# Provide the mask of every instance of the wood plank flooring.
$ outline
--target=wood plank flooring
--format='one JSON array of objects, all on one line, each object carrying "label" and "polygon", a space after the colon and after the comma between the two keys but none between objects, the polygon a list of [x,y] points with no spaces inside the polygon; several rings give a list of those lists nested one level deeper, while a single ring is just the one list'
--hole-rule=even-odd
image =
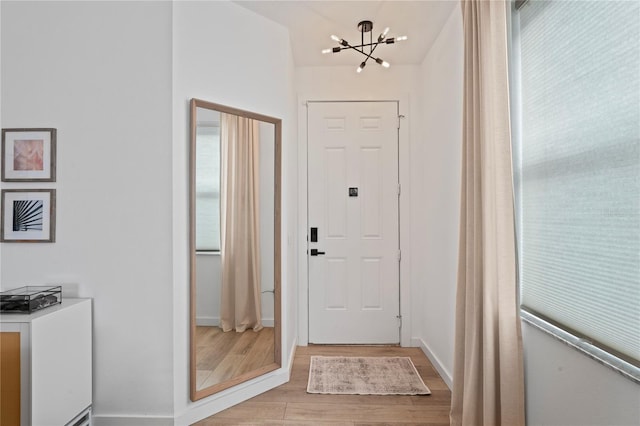
[{"label": "wood plank flooring", "polygon": [[232,331],[224,333],[219,327],[205,326],[197,326],[196,331],[196,355],[197,365],[196,370],[197,388],[202,389],[273,363],[275,358],[274,343],[274,327],[265,327],[257,332],[250,330],[240,333]]},{"label": "wood plank flooring", "polygon": [[[419,348],[404,348],[389,346],[310,346],[297,348],[290,382],[194,424],[198,426],[229,425],[303,425],[362,426],[401,425],[448,426],[451,394],[447,386]],[[378,396],[356,395],[323,395],[306,393],[310,360],[311,355],[340,356],[410,356],[419,373],[433,394],[426,396]]]}]

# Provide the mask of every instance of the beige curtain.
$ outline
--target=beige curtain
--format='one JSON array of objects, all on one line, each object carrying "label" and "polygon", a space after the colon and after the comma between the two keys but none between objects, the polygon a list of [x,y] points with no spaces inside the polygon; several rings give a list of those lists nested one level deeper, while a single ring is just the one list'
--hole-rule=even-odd
[{"label": "beige curtain", "polygon": [[257,331],[262,328],[261,317],[261,306],[259,216],[259,123],[254,120],[230,114],[221,113],[220,135],[221,149],[221,197],[220,201],[221,215],[221,259],[222,263],[221,318],[221,326],[224,332],[233,330],[240,332],[250,329]]},{"label": "beige curtain", "polygon": [[507,5],[506,1],[462,0],[464,39],[464,80],[462,194],[458,281],[456,305],[456,326],[451,425],[482,426],[513,426],[524,425],[524,389],[521,334],[516,279],[516,260],[509,109],[507,42]]}]

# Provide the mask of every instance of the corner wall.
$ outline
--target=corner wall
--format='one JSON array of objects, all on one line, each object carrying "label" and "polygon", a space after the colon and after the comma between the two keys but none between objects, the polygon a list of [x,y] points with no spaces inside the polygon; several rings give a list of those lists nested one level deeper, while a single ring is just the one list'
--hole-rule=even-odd
[{"label": "corner wall", "polygon": [[[173,298],[174,320],[174,400],[176,425],[190,424],[287,381],[290,356],[296,341],[296,259],[295,238],[297,214],[296,194],[297,188],[297,153],[293,87],[293,60],[291,54],[288,31],[283,27],[231,2],[180,1],[173,4],[173,165],[173,195],[174,279]],[[283,368],[196,402],[189,401],[189,329],[188,212],[188,185],[189,101],[192,97],[281,118],[283,123],[282,154],[282,356]]]},{"label": "corner wall", "polygon": [[457,279],[458,244],[459,236],[462,122],[463,54],[462,21],[460,6],[456,5],[421,66],[421,87],[422,115],[421,142],[412,153],[412,166],[413,198],[422,202],[416,202],[412,211],[413,234],[411,279],[420,291],[413,299],[417,319],[416,338],[448,385],[452,386],[454,336],[455,332],[455,299]]},{"label": "corner wall", "polygon": [[1,280],[3,289],[30,285],[63,284],[64,296],[93,297],[94,342],[93,399],[96,424],[101,418],[134,415],[169,422],[173,413],[172,269],[171,200],[171,2],[22,2],[2,1],[2,49],[2,127],[57,127],[57,183],[2,183],[2,188],[57,188],[56,243],[2,243]]}]

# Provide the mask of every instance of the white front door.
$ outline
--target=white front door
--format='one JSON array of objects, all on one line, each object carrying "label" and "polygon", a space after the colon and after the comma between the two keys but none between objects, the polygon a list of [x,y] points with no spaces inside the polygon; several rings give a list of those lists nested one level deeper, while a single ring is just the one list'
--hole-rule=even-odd
[{"label": "white front door", "polygon": [[308,186],[309,342],[321,344],[399,344],[399,241],[398,102],[310,102],[308,108]]}]

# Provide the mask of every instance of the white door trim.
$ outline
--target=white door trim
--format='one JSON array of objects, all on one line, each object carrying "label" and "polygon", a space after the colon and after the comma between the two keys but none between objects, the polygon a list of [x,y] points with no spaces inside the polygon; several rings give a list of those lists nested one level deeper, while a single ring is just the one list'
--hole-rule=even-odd
[{"label": "white door trim", "polygon": [[402,257],[400,264],[400,314],[402,318],[402,326],[400,334],[400,344],[404,347],[411,346],[411,323],[410,242],[410,175],[410,133],[409,94],[403,94],[381,99],[344,98],[344,99],[298,96],[298,220],[299,225],[298,282],[298,344],[302,346],[308,345],[308,328],[309,320],[308,297],[308,257],[306,253],[308,245],[307,236],[309,226],[307,222],[307,187],[308,183],[307,160],[308,145],[307,132],[307,102],[391,101],[398,102],[399,113],[402,117],[399,132],[399,178],[402,191],[400,198],[400,246]]}]

